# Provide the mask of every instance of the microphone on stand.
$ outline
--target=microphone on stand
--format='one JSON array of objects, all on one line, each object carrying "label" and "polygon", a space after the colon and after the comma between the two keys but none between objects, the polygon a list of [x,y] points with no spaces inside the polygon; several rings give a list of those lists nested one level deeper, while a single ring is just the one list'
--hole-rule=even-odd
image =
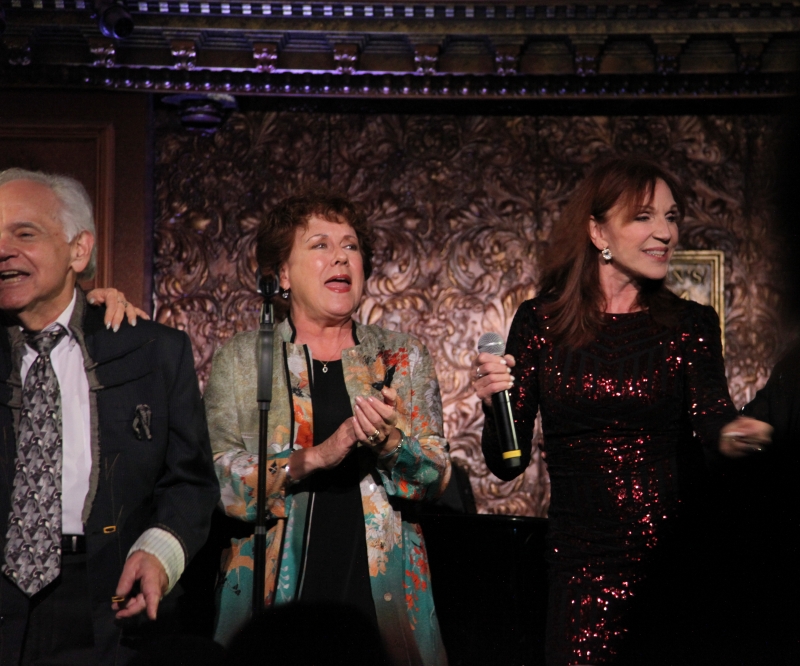
[{"label": "microphone on stand", "polygon": [[255,273],[258,293],[262,295],[265,300],[269,300],[273,296],[280,292],[280,288],[278,278],[271,274],[266,276],[262,274],[260,269],[256,269]]},{"label": "microphone on stand", "polygon": [[279,292],[279,281],[275,275],[264,276],[257,268],[255,277],[258,292],[263,298],[261,309],[257,347],[257,391],[256,398],[259,410],[259,460],[256,491],[256,510],[253,545],[252,612],[254,618],[264,610],[264,604],[266,585],[266,491],[269,422],[269,413],[272,397],[274,322],[272,297]]},{"label": "microphone on stand", "polygon": [[[513,416],[508,391],[504,390],[491,396],[497,428],[497,432],[501,446],[503,460],[506,467],[510,469],[521,467],[521,451],[518,444],[515,430]],[[478,343],[478,352],[485,352],[502,357],[505,351],[505,342],[499,334],[492,332],[481,334]]]},{"label": "microphone on stand", "polygon": [[261,308],[260,319],[259,317],[260,324],[270,323],[274,323],[274,314],[272,298],[280,292],[280,286],[278,276],[270,274],[265,276],[261,272],[257,267],[255,274],[257,292],[261,295],[263,300]]}]

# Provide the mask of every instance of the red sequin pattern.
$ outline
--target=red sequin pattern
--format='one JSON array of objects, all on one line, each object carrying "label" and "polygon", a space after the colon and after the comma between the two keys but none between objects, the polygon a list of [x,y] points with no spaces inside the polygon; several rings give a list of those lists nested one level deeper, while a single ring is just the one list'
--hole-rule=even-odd
[{"label": "red sequin pattern", "polygon": [[[677,327],[659,326],[646,312],[607,316],[603,329],[590,346],[577,350],[553,346],[539,300],[523,303],[513,322],[506,349],[517,358],[512,402],[524,465],[529,461],[535,415],[541,409],[545,452],[551,484],[549,539],[550,582],[547,643],[548,665],[611,664],[628,629],[630,609],[636,600],[647,562],[679,505],[676,471],[678,447],[698,442],[714,447],[722,425],[737,416],[726,387],[716,315],[712,309],[688,302],[682,305]],[[502,463],[491,416],[487,417],[482,444],[490,470],[502,478],[513,476]]]}]

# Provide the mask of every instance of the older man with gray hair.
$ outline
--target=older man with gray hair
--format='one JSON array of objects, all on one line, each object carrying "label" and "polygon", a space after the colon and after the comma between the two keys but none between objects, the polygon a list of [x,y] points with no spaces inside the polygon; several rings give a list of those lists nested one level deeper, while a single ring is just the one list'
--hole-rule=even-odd
[{"label": "older man with gray hair", "polygon": [[211,512],[219,496],[189,339],[184,333],[145,320],[135,327],[123,321],[118,333],[107,328],[100,309],[89,305],[77,282],[94,274],[94,228],[91,203],[82,185],[70,178],[14,169],[0,173],[0,430],[0,658],[1,664],[124,664],[149,632],[141,611],[152,621],[173,596],[161,600],[177,583],[186,564],[206,539]]}]

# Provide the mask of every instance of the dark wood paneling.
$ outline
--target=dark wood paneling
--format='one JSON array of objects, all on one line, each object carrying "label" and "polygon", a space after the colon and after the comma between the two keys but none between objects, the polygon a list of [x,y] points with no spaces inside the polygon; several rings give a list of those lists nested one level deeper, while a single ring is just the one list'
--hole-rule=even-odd
[{"label": "dark wood paneling", "polygon": [[151,308],[152,278],[151,145],[150,118],[151,98],[147,95],[123,93],[83,93],[0,90],[0,125],[2,129],[2,167],[17,166],[66,172],[80,179],[97,202],[101,268],[97,278],[97,285],[109,284],[123,290],[132,302]]},{"label": "dark wood paneling", "polygon": [[97,251],[97,270],[94,278],[82,284],[87,289],[111,284],[111,257],[113,252],[114,192],[115,159],[114,148],[114,129],[111,123],[87,123],[79,124],[57,123],[44,124],[24,123],[0,124],[0,170],[12,167],[69,175],[83,184],[94,204],[96,233],[95,244]]}]

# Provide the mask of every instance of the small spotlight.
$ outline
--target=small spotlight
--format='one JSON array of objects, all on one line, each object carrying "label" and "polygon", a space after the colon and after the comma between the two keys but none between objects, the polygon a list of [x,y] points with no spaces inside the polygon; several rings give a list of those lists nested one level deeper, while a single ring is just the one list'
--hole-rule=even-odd
[{"label": "small spotlight", "polygon": [[232,112],[236,110],[238,105],[234,97],[226,94],[179,94],[162,97],[162,102],[178,107],[181,122],[184,129],[188,132],[205,136],[211,136],[223,125]]},{"label": "small spotlight", "polygon": [[95,16],[97,20],[99,29],[104,36],[115,39],[124,39],[132,34],[134,27],[133,19],[126,9],[123,0],[95,0]]}]

